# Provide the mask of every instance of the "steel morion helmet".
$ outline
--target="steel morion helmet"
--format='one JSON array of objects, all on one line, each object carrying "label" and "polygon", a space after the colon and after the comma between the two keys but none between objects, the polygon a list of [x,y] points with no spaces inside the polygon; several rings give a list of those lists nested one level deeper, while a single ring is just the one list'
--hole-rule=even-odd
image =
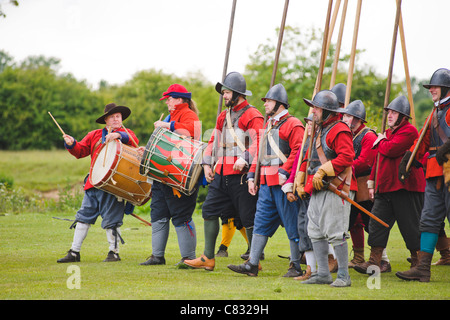
[{"label": "steel morion helmet", "polygon": [[430,87],[435,86],[441,87],[441,95],[440,99],[444,98],[447,94],[450,89],[450,70],[449,70],[445,68],[440,68],[434,72],[428,84],[424,84],[423,87],[430,89]]},{"label": "steel morion helmet", "polygon": [[410,105],[408,99],[404,96],[400,96],[396,98],[386,107],[385,106],[385,110],[392,110],[398,112],[403,115],[411,119],[410,114]]},{"label": "steel morion helmet", "polygon": [[221,94],[223,89],[226,88],[232,91],[245,96],[251,96],[252,92],[248,90],[246,90],[246,82],[244,78],[240,73],[236,72],[230,72],[225,78],[223,82],[224,83],[218,82],[217,83],[215,87],[216,91]]},{"label": "steel morion helmet", "polygon": [[326,110],[334,112],[338,112],[339,106],[338,98],[337,98],[336,94],[329,90],[322,90],[317,93],[314,97],[312,101],[308,99],[303,98],[304,101],[308,106],[321,108]]},{"label": "steel morion helmet", "polygon": [[366,114],[365,107],[361,100],[356,100],[348,104],[346,108],[342,108],[340,109],[340,113],[347,114],[366,122],[365,117],[366,119]]},{"label": "steel morion helmet", "polygon": [[287,92],[282,84],[277,84],[270,88],[269,90],[264,98],[260,99],[265,102],[266,100],[267,99],[274,100],[285,106],[287,109],[289,106]]},{"label": "steel morion helmet", "polygon": [[338,99],[338,102],[341,104],[345,104],[346,93],[346,89],[347,89],[346,85],[342,83],[338,83],[330,90],[335,93]]}]

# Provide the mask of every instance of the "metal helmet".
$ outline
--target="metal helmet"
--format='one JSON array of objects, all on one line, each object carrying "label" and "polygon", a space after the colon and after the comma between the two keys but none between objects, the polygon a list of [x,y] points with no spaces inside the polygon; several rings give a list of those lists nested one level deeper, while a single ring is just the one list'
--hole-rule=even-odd
[{"label": "metal helmet", "polygon": [[306,117],[304,117],[305,124],[306,123],[308,122],[306,121],[313,121],[313,114],[311,113]]},{"label": "metal helmet", "polygon": [[277,84],[270,88],[269,90],[263,99],[262,97],[261,100],[265,102],[266,100],[267,99],[274,100],[280,103],[286,107],[287,109],[289,106],[287,92],[282,84]]},{"label": "metal helmet", "polygon": [[434,72],[430,80],[429,84],[424,84],[423,86],[428,89],[430,89],[430,87],[435,86],[441,87],[441,94],[440,99],[443,99],[448,93],[450,89],[450,70],[449,70],[445,68],[440,68]]},{"label": "metal helmet", "polygon": [[330,90],[335,93],[338,99],[338,102],[342,104],[345,104],[346,92],[346,85],[342,83],[338,83]]},{"label": "metal helmet", "polygon": [[432,86],[437,86],[450,88],[450,70],[444,68],[440,68],[434,72],[428,84],[425,84],[422,86],[428,89]]},{"label": "metal helmet", "polygon": [[334,112],[338,112],[339,106],[338,98],[337,97],[335,93],[330,90],[322,90],[317,93],[314,97],[312,101],[308,99],[303,98],[304,101],[308,106],[321,108],[326,110]]},{"label": "metal helmet", "polygon": [[245,96],[251,96],[252,92],[248,90],[246,90],[246,81],[245,79],[240,73],[236,72],[230,72],[225,78],[223,82],[224,83],[218,82],[217,83],[215,87],[216,91],[221,94],[224,87],[232,91]]},{"label": "metal helmet", "polygon": [[361,100],[356,100],[348,104],[346,108],[340,109],[340,113],[347,114],[357,118],[363,121],[364,122],[366,122],[365,117],[366,119],[366,114],[365,107]]},{"label": "metal helmet", "polygon": [[400,96],[396,98],[386,107],[385,106],[385,110],[392,110],[400,113],[401,114],[410,118],[410,105],[408,99],[404,96]]}]

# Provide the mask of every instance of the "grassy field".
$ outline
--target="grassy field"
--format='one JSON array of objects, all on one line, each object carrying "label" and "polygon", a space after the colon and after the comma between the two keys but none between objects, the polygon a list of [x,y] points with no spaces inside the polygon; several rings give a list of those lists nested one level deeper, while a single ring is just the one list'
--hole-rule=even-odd
[{"label": "grassy field", "polygon": [[[180,258],[175,231],[171,231],[166,252],[166,266],[139,266],[151,253],[151,227],[144,226],[135,217],[125,216],[122,235],[126,243],[122,245],[120,253],[122,261],[115,263],[104,263],[108,248],[105,232],[100,226],[100,220],[91,228],[82,249],[80,264],[59,264],[55,261],[64,256],[72,243],[73,230],[69,230],[70,222],[51,218],[56,217],[73,219],[75,211],[48,212],[6,213],[0,214],[0,299],[6,300],[169,300],[230,301],[249,300],[255,301],[286,300],[448,300],[450,296],[450,266],[433,266],[431,283],[406,282],[397,278],[394,272],[408,270],[410,264],[405,260],[409,255],[397,227],[393,228],[387,250],[391,261],[393,272],[384,274],[377,280],[350,270],[352,286],[347,288],[332,288],[328,286],[303,285],[291,279],[282,277],[288,266],[288,260],[279,258],[278,255],[289,256],[289,246],[284,229],[280,228],[265,248],[266,258],[262,263],[263,268],[258,277],[254,278],[234,273],[227,268],[227,264],[241,264],[240,254],[246,250],[246,243],[237,232],[229,250],[229,258],[216,258],[216,269],[212,272],[201,270],[179,270],[174,266]],[[56,177],[52,175],[73,174],[75,160],[69,161],[59,169],[53,170],[51,164],[59,152],[30,152],[16,153],[27,159],[19,163],[29,162],[28,168],[32,168],[35,154],[39,162],[39,175],[51,185],[50,181],[64,184],[77,181],[64,182],[66,177]],[[15,185],[28,186],[27,176],[38,184],[40,178],[31,177],[29,172],[19,172],[14,164],[8,163],[8,173],[13,174]],[[198,237],[197,254],[203,252],[203,224],[200,212],[194,215]],[[80,289],[74,288],[72,280],[75,274],[80,276]],[[5,152],[0,152],[0,159],[5,162]],[[84,177],[87,167],[78,176]],[[376,282],[380,287],[372,288]],[[370,252],[366,249],[366,259]],[[143,218],[150,219],[147,213]],[[433,260],[439,259],[437,253]],[[447,224],[446,231],[450,234]]]}]

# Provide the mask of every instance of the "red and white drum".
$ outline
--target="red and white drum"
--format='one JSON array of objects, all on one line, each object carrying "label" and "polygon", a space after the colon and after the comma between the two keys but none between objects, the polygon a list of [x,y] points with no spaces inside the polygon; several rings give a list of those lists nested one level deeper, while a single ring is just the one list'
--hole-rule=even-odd
[{"label": "red and white drum", "polygon": [[140,167],[140,173],[148,176],[149,178],[173,187],[177,190],[187,195],[191,195],[196,189],[202,170],[201,163],[204,149],[206,148],[206,144],[190,137],[183,136],[161,127],[155,130],[151,136],[145,148]]},{"label": "red and white drum", "polygon": [[94,160],[90,170],[89,178],[92,185],[97,188],[112,194],[116,196],[119,200],[123,199],[131,203],[136,206],[142,206],[151,198],[151,183],[147,182],[147,177],[140,174],[139,170],[141,158],[137,151],[138,149],[124,144],[117,139],[106,144],[102,145]]}]

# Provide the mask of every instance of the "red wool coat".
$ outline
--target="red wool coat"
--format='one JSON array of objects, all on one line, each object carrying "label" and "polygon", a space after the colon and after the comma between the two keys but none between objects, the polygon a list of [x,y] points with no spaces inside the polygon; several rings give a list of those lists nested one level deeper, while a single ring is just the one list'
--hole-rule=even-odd
[{"label": "red wool coat", "polygon": [[418,132],[416,128],[407,121],[400,124],[394,131],[390,129],[386,130],[386,138],[380,141],[375,148],[379,154],[379,165],[377,181],[375,179],[376,165],[373,166],[370,179],[375,181],[375,186],[378,187],[378,192],[382,193],[396,191],[402,189],[409,191],[424,192],[425,186],[425,181],[423,169],[412,166],[409,177],[406,179],[404,184],[398,179],[399,165],[404,155],[410,148],[418,137]]},{"label": "red wool coat", "polygon": [[[431,124],[430,124],[420,144],[415,158],[419,161],[423,162],[423,159],[429,150],[430,146],[431,132],[430,128]],[[433,158],[427,159],[426,170],[426,178],[442,176],[443,174],[443,167],[438,164],[436,157],[431,157]],[[447,111],[445,118],[448,125],[450,125],[450,111]],[[411,153],[413,151],[417,142],[417,138],[413,145],[410,149]],[[434,109],[434,112],[430,116],[432,117],[437,109]],[[428,117],[424,122],[428,121]],[[420,133],[422,133],[423,127]]]},{"label": "red wool coat", "polygon": [[170,118],[169,122],[171,123],[170,130],[178,134],[182,135],[189,136],[197,140],[201,140],[201,124],[197,114],[188,107],[190,106],[186,103],[175,106],[175,110],[170,113]]},{"label": "red wool coat", "polygon": [[[90,132],[79,142],[75,140],[74,144],[71,146],[66,146],[67,150],[74,156],[78,159],[91,155],[91,166],[93,165],[93,161],[96,155],[99,151],[102,143],[98,144],[95,150],[94,149],[97,142],[102,139],[102,133],[104,129],[100,129],[94,130]],[[131,140],[124,128],[121,128],[112,132],[117,132],[121,134],[122,138],[121,139],[122,142],[129,145],[133,145],[132,138]],[[132,130],[128,129],[127,130],[136,143],[139,144],[139,141]],[[87,190],[93,187],[88,178],[83,189]]]},{"label": "red wool coat", "polygon": [[[348,167],[352,167],[355,154],[353,146],[352,133],[349,127],[344,122],[338,122],[328,133],[326,141],[328,147],[335,151],[337,155],[337,157],[331,161],[336,176],[343,172]],[[304,159],[300,168],[300,171],[306,172],[306,169],[309,150],[306,151]],[[354,172],[352,175],[350,190],[357,191],[357,183]],[[309,176],[307,183],[305,186],[305,190],[312,190],[312,176]],[[330,119],[323,124],[324,127],[333,122],[339,120],[339,115]]]},{"label": "red wool coat", "polygon": [[[251,163],[256,155],[260,136],[262,132],[264,123],[264,118],[260,112],[255,107],[249,107],[242,115],[239,119],[238,124],[239,128],[244,131],[248,131],[252,142],[248,149],[246,150],[250,156],[249,163]],[[228,157],[224,159],[226,157],[220,157],[216,159],[217,163],[215,172],[220,174],[223,166],[223,175],[242,174],[242,172],[233,170],[233,166],[238,157]],[[221,132],[222,130],[226,115],[226,109],[220,113],[216,123],[215,132]],[[212,152],[215,136],[214,132],[204,153],[204,158],[209,158],[212,156]],[[238,111],[250,104],[246,100],[233,108],[233,111]]]},{"label": "red wool coat", "polygon": [[[279,178],[278,173],[280,172],[289,177],[295,159],[298,151],[301,146],[305,129],[300,120],[294,117],[290,117],[279,128],[279,138],[289,142],[289,146],[291,150],[290,154],[286,162],[280,166],[261,166],[260,171],[260,178],[259,180],[261,184],[267,184],[268,186],[279,185]],[[254,174],[256,169],[257,157],[255,157],[249,172]],[[286,115],[282,116],[279,121],[283,120],[289,116],[287,113]],[[267,127],[267,123],[265,128]]]},{"label": "red wool coat", "polygon": [[[371,131],[368,131],[364,136],[361,143],[361,151],[357,159],[354,160],[353,167],[354,172],[355,176],[359,177],[363,173],[370,170],[375,162],[377,151],[372,148],[374,143],[377,138],[377,135]],[[366,127],[363,123],[354,134],[355,136],[360,132],[366,128]]]}]

